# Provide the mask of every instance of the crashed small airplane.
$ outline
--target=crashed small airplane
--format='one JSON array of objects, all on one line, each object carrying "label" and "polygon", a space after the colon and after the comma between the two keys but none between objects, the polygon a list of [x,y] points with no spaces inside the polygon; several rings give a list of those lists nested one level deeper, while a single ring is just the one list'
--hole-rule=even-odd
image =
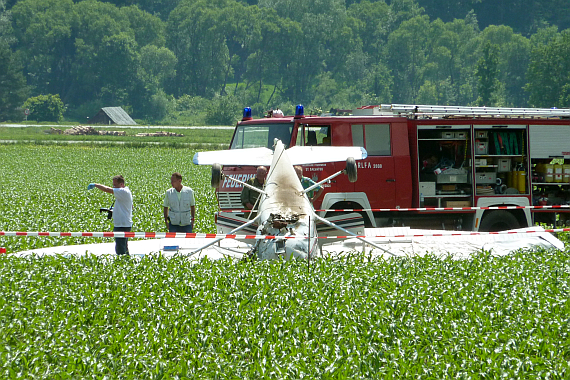
[{"label": "crashed small airplane", "polygon": [[[247,227],[258,224],[256,235],[273,236],[275,238],[257,239],[250,253],[259,260],[284,259],[310,259],[320,252],[317,227],[317,222],[333,227],[366,243],[386,252],[383,248],[316,214],[306,194],[318,186],[342,174],[347,175],[350,182],[357,181],[357,168],[355,160],[365,159],[367,155],[366,149],[359,147],[335,147],[295,146],[287,150],[281,140],[275,139],[274,150],[267,148],[254,148],[234,150],[202,152],[196,153],[193,159],[195,165],[212,165],[212,174],[211,183],[213,187],[218,188],[223,178],[222,165],[229,164],[236,165],[271,166],[262,190],[229,176],[226,178],[248,187],[260,193],[256,216],[229,233],[233,234]],[[311,164],[346,161],[346,168],[326,178],[305,190],[301,184],[294,169],[294,165]],[[193,251],[197,252],[218,242],[221,238],[213,241]]]}]

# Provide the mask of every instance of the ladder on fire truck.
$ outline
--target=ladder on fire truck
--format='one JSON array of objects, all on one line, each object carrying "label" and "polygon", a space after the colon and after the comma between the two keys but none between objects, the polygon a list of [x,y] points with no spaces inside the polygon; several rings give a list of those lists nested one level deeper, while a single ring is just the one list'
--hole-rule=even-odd
[{"label": "ladder on fire truck", "polygon": [[546,108],[517,108],[495,107],[484,107],[450,106],[420,105],[404,104],[383,104],[379,106],[367,106],[358,108],[354,114],[367,115],[389,115],[415,117],[450,117],[478,116],[497,117],[527,117],[531,118],[536,117],[544,118],[553,117],[570,117],[570,109]]}]

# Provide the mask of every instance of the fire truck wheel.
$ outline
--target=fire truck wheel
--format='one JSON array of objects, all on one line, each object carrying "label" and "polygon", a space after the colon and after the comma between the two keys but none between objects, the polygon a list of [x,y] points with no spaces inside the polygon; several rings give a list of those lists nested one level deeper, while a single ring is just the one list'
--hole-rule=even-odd
[{"label": "fire truck wheel", "polygon": [[349,181],[352,183],[357,181],[357,168],[354,157],[348,157],[346,161],[346,173],[348,176]]},{"label": "fire truck wheel", "polygon": [[506,230],[519,228],[520,226],[518,221],[516,217],[511,213],[507,211],[503,210],[496,210],[490,212],[484,216],[481,222],[479,230],[485,232],[493,232]]},{"label": "fire truck wheel", "polygon": [[212,169],[211,186],[214,188],[218,188],[220,185],[222,178],[222,169],[220,164],[216,163],[212,165]]}]

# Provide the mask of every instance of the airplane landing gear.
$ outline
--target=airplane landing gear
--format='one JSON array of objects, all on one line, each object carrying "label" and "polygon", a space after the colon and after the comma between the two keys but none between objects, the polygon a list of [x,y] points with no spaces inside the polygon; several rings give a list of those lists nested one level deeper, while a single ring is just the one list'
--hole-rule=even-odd
[{"label": "airplane landing gear", "polygon": [[222,169],[220,164],[216,163],[212,165],[212,169],[211,186],[214,188],[218,188],[220,185],[222,178],[223,174],[222,173]]},{"label": "airplane landing gear", "polygon": [[348,157],[346,161],[346,166],[345,171],[347,175],[350,182],[353,183],[357,181],[357,168],[355,160],[353,157]]}]

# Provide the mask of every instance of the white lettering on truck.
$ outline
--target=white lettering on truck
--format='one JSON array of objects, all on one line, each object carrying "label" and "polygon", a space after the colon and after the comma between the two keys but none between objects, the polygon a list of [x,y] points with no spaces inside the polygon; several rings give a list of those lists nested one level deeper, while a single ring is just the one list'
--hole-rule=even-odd
[{"label": "white lettering on truck", "polygon": [[234,174],[226,177],[223,182],[221,187],[224,188],[239,188],[243,187],[242,185],[227,178],[228,177],[229,177],[245,182],[251,178],[255,176],[255,174],[240,174],[236,175]]},{"label": "white lettering on truck", "polygon": [[372,168],[382,168],[382,164],[376,164],[372,165],[371,163],[366,161],[362,162],[363,161],[358,161],[357,164],[357,168],[361,168],[365,169]]}]

